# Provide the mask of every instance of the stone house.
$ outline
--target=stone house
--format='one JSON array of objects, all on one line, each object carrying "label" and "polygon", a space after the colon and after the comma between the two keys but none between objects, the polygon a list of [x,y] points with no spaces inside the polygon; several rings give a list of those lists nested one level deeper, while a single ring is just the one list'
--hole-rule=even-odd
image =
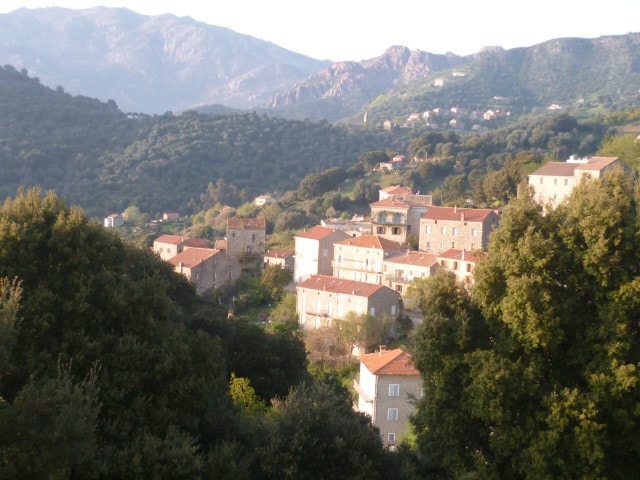
[{"label": "stone house", "polygon": [[407,243],[409,235],[414,235],[418,237],[421,216],[432,203],[432,197],[427,195],[401,195],[403,194],[389,197],[370,204],[371,212],[372,233],[387,239],[401,243]]},{"label": "stone house", "polygon": [[295,250],[293,249],[273,248],[266,252],[264,256],[264,266],[277,265],[287,268],[293,272],[295,265],[295,260],[294,258]]},{"label": "stone house", "polygon": [[124,222],[123,217],[121,214],[114,213],[104,218],[104,227],[109,228],[114,228],[120,226],[122,226]]},{"label": "stone house", "polygon": [[435,254],[424,252],[411,251],[390,256],[383,261],[383,284],[398,292],[401,295],[405,294],[408,288],[415,279],[426,278],[434,275],[439,268],[439,264]]},{"label": "stone house", "polygon": [[374,235],[364,235],[362,236],[349,238],[335,243],[333,254],[333,276],[341,278],[377,284],[383,284],[383,261],[392,254],[404,253],[410,248],[406,245]]},{"label": "stone house", "polygon": [[159,254],[162,259],[166,261],[174,257],[186,249],[195,247],[200,248],[209,248],[209,243],[206,239],[194,238],[183,236],[166,234],[168,235],[162,235],[154,240],[152,249],[155,253]]},{"label": "stone house", "polygon": [[441,252],[453,248],[471,250],[485,250],[488,244],[490,234],[499,224],[499,213],[491,209],[480,209],[432,206],[428,208],[426,212],[421,215],[419,233],[419,250],[429,252]]},{"label": "stone house", "polygon": [[456,276],[456,280],[467,287],[470,287],[474,282],[474,271],[477,263],[485,253],[478,251],[470,251],[462,249],[450,249],[440,253],[436,257],[440,268],[450,271]]},{"label": "stone house", "polygon": [[596,179],[601,177],[604,173],[618,167],[625,168],[618,157],[594,157],[579,159],[573,156],[565,162],[548,162],[528,176],[528,183],[534,192],[534,200],[546,209],[554,209],[567,198],[585,176]]},{"label": "stone house", "polygon": [[202,293],[212,288],[220,288],[229,287],[235,283],[241,274],[236,262],[232,262],[230,258],[223,252],[215,249],[192,247],[184,250],[166,261],[174,267],[174,271],[183,275],[194,284],[198,293]]},{"label": "stone house", "polygon": [[415,402],[422,397],[422,381],[420,373],[413,364],[412,357],[409,353],[399,349],[387,350],[382,345],[379,351],[360,356],[359,378],[354,381],[354,387],[358,395],[357,410],[368,415],[371,419],[372,424],[378,428],[384,445],[390,449],[394,449],[400,442],[402,437],[409,428],[408,421],[415,409]]},{"label": "stone house", "polygon": [[347,313],[368,314],[379,317],[389,316],[395,318],[400,312],[400,301],[398,293],[385,286],[351,280],[342,279],[326,275],[314,275],[299,283],[296,288],[297,298],[297,309],[300,325],[306,328],[317,328],[331,326],[335,320],[344,319]]},{"label": "stone house", "polygon": [[265,253],[266,235],[266,226],[265,219],[261,218],[248,218],[232,217],[227,219],[226,240],[227,238],[227,255],[232,259],[239,259],[258,256],[262,257]]},{"label": "stone house", "polygon": [[331,275],[333,272],[331,263],[334,253],[334,243],[351,237],[342,230],[317,225],[296,235],[295,240],[294,267],[294,282],[300,282],[307,279],[312,275]]}]

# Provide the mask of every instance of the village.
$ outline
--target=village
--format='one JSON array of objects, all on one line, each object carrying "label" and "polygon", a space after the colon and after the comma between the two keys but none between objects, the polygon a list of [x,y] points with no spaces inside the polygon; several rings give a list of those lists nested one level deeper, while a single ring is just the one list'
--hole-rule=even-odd
[{"label": "village", "polygon": [[[296,296],[296,313],[299,326],[305,334],[311,335],[360,315],[382,322],[404,316],[417,326],[422,320],[421,311],[407,307],[405,300],[415,280],[431,277],[439,271],[449,271],[463,288],[472,289],[476,264],[487,254],[490,235],[500,224],[500,210],[485,208],[470,208],[435,206],[430,195],[420,195],[401,185],[380,189],[377,201],[370,203],[369,218],[355,217],[351,220],[327,219],[294,235],[295,247],[266,249],[267,237],[265,219],[232,217],[227,219],[226,237],[210,245],[209,240],[172,234],[159,235],[153,242],[153,251],[191,282],[199,293],[233,287],[249,265],[262,269],[272,266],[290,270],[292,282],[287,288]],[[420,373],[412,366],[411,353],[398,348],[389,349],[383,344],[368,352],[364,344],[353,344],[352,354],[359,362],[359,373],[353,386],[359,397],[354,408],[369,415],[373,424],[377,426],[386,447],[394,449],[405,430],[416,399],[421,395]],[[528,176],[534,199],[544,210],[557,207],[585,176],[596,179],[615,167],[625,168],[617,157],[578,158],[573,156],[564,162],[548,162]],[[105,227],[117,226],[123,220],[117,214],[105,218]],[[260,206],[276,201],[271,195],[261,195],[254,200]],[[418,250],[410,248],[411,236],[417,237]],[[331,343],[330,336],[321,341]],[[166,219],[176,219],[166,214]]]}]

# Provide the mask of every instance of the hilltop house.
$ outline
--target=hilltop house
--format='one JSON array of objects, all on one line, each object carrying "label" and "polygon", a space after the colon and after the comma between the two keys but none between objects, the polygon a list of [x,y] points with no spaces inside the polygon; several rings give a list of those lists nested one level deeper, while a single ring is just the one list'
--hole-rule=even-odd
[{"label": "hilltop house", "polygon": [[408,421],[415,408],[415,403],[422,395],[422,381],[420,373],[413,364],[411,355],[401,349],[387,350],[381,345],[380,351],[360,356],[359,378],[354,381],[354,387],[358,395],[357,410],[367,414],[371,419],[372,424],[378,428],[384,444],[388,449],[394,449],[408,428]]},{"label": "hilltop house", "polygon": [[416,279],[429,277],[435,274],[439,267],[439,263],[435,254],[424,252],[411,251],[390,256],[383,261],[383,283],[397,292],[401,295],[405,294],[410,284]]},{"label": "hilltop house", "polygon": [[297,284],[297,312],[301,326],[305,328],[317,328],[331,326],[335,320],[344,319],[347,313],[368,314],[379,317],[387,316],[396,317],[400,311],[400,302],[398,293],[385,286],[343,279],[325,275],[314,275]]},{"label": "hilltop house", "polygon": [[183,275],[194,284],[198,293],[202,293],[207,290],[213,288],[220,288],[232,286],[241,274],[236,262],[232,262],[224,252],[214,249],[193,247],[186,249],[166,261],[174,267],[174,271]]},{"label": "hilltop house", "polygon": [[164,261],[168,260],[180,253],[186,249],[195,247],[200,248],[209,248],[209,243],[206,239],[194,238],[177,235],[171,235],[167,234],[159,237],[154,240],[152,249],[156,254],[157,252]]},{"label": "hilltop house", "polygon": [[383,284],[383,261],[389,256],[399,252],[404,253],[410,248],[406,245],[374,235],[364,235],[357,237],[349,238],[335,243],[333,254],[333,275],[337,277],[376,284]]},{"label": "hilltop house", "polygon": [[302,232],[295,236],[294,273],[294,282],[300,282],[307,279],[312,275],[331,275],[333,272],[331,262],[334,255],[334,243],[351,237],[343,231],[333,228],[324,227],[318,225]]},{"label": "hilltop house", "polygon": [[109,228],[114,228],[120,226],[122,226],[124,222],[123,217],[121,214],[114,213],[104,218],[104,227]]},{"label": "hilltop house", "polygon": [[594,157],[579,159],[572,156],[565,162],[548,162],[528,176],[528,183],[534,192],[534,200],[546,210],[549,208],[554,209],[568,197],[584,176],[596,179],[601,177],[604,173],[618,167],[625,168],[618,157]]},{"label": "hilltop house", "polygon": [[480,209],[431,206],[421,215],[419,233],[419,249],[428,252],[439,252],[453,248],[471,250],[485,250],[489,241],[489,234],[499,225],[499,214],[493,209]]}]

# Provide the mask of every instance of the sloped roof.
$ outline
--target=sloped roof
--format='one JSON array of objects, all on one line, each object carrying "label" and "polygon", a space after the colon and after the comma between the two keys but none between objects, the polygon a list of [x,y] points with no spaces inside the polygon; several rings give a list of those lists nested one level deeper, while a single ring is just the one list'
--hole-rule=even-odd
[{"label": "sloped roof", "polygon": [[330,235],[336,232],[341,232],[345,237],[349,236],[345,233],[337,229],[329,227],[325,227],[320,225],[315,226],[302,232],[295,236],[297,238],[304,238],[318,240],[325,238]]},{"label": "sloped roof", "polygon": [[414,251],[410,251],[403,254],[398,254],[387,258],[384,262],[390,262],[405,265],[413,265],[417,266],[430,267],[437,263],[436,255],[432,253]]},{"label": "sloped roof", "polygon": [[407,352],[405,352],[401,349],[394,349],[392,350],[385,350],[368,354],[361,355],[359,359],[372,374],[377,375],[396,375],[419,376],[420,372],[414,367],[412,356]]},{"label": "sloped roof", "polygon": [[362,297],[369,297],[375,293],[382,289],[391,289],[382,285],[356,281],[325,275],[312,275],[311,277],[299,283],[296,288],[327,291],[332,293],[352,295]]},{"label": "sloped roof", "polygon": [[482,252],[457,249],[450,249],[440,253],[436,255],[438,259],[443,258],[445,259],[466,261],[471,262],[476,262],[485,255]]},{"label": "sloped roof", "polygon": [[293,249],[273,248],[264,254],[264,257],[281,258],[285,258],[291,256],[295,254],[295,250]]},{"label": "sloped roof", "polygon": [[342,241],[336,242],[336,245],[343,245],[364,248],[368,248],[379,249],[385,251],[389,251],[400,250],[409,248],[406,244],[402,244],[376,235],[364,235],[357,237],[350,237]]},{"label": "sloped roof", "polygon": [[205,239],[199,238],[186,238],[184,242],[184,246],[187,247],[209,248],[209,241]]},{"label": "sloped roof", "polygon": [[182,265],[187,268],[193,268],[197,266],[215,255],[222,252],[220,250],[205,248],[190,248],[178,254],[167,261],[174,266]]},{"label": "sloped roof", "polygon": [[421,215],[421,218],[436,220],[461,220],[464,214],[464,221],[475,222],[483,222],[491,214],[496,212],[491,209],[482,209],[464,208],[452,207],[430,206],[426,212]]},{"label": "sloped roof", "polygon": [[265,229],[266,224],[264,218],[248,218],[232,217],[227,220],[227,229],[241,229],[260,230]]},{"label": "sloped roof", "polygon": [[393,197],[389,197],[385,199],[374,202],[369,204],[370,207],[395,207],[408,208],[412,206],[411,204],[394,196]]},{"label": "sloped roof", "polygon": [[588,159],[587,163],[581,164],[575,169],[577,170],[594,171],[598,171],[604,168],[617,161],[619,157],[601,157],[595,156]]},{"label": "sloped roof", "polygon": [[388,194],[394,195],[405,194],[412,194],[412,192],[410,188],[398,185],[394,186],[387,187],[381,190],[382,191]]},{"label": "sloped roof", "polygon": [[573,177],[575,169],[582,164],[569,162],[548,162],[536,170],[530,175],[558,176],[562,176]]}]

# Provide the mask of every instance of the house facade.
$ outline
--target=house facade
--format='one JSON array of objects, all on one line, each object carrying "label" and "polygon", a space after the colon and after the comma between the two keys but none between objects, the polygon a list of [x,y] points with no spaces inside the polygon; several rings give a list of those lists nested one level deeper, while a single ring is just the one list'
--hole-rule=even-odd
[{"label": "house facade", "polygon": [[545,210],[554,209],[568,197],[576,186],[581,182],[582,178],[587,177],[596,179],[601,177],[606,172],[618,167],[624,168],[618,157],[593,157],[580,159],[573,157],[564,162],[548,162],[528,176],[528,183],[534,193],[534,200],[541,205]]},{"label": "house facade", "polygon": [[333,321],[344,319],[347,313],[368,314],[379,317],[389,316],[394,317],[400,313],[400,301],[398,293],[385,286],[351,280],[342,279],[326,275],[314,275],[299,283],[296,288],[297,298],[297,309],[300,325],[305,328],[319,328],[333,325]]},{"label": "house facade", "polygon": [[295,236],[294,271],[294,282],[300,282],[308,278],[313,275],[332,275],[333,271],[331,263],[333,259],[335,243],[351,237],[346,233],[338,229],[320,226],[318,225],[302,232]]},{"label": "house facade", "polygon": [[437,260],[440,268],[450,271],[455,275],[457,281],[465,286],[470,287],[474,282],[474,272],[477,263],[484,254],[479,251],[470,251],[462,249],[450,249],[437,254]]},{"label": "house facade", "polygon": [[499,225],[499,215],[497,211],[490,209],[479,209],[431,206],[421,215],[419,233],[419,250],[429,252],[441,252],[453,248],[471,250],[484,250],[488,245],[490,233]]},{"label": "house facade", "polygon": [[104,218],[104,227],[109,228],[116,228],[114,227],[122,226],[124,222],[123,217],[121,214],[112,214]]},{"label": "house facade", "polygon": [[209,248],[209,243],[206,239],[194,238],[177,235],[162,235],[154,240],[152,249],[155,253],[159,254],[162,259],[166,261],[172,258],[186,249],[194,247],[201,248]]},{"label": "house facade", "polygon": [[266,252],[264,256],[264,266],[278,265],[284,268],[287,268],[293,272],[295,265],[295,260],[294,258],[295,250],[293,249],[274,248]]},{"label": "house facade", "polygon": [[338,242],[334,245],[333,258],[333,276],[346,279],[377,284],[383,284],[383,261],[388,257],[393,254],[406,252],[409,248],[406,244],[402,244],[376,235],[364,235],[357,237],[352,237]]},{"label": "house facade", "polygon": [[415,401],[422,397],[422,380],[419,371],[415,368],[410,354],[400,349],[387,350],[381,346],[380,351],[360,356],[359,378],[354,381],[354,387],[358,395],[357,410],[368,415],[371,419],[372,424],[378,427],[384,445],[390,449],[395,448],[400,442],[403,435],[407,432],[409,419],[415,408]]},{"label": "house facade", "polygon": [[401,295],[406,294],[408,288],[415,279],[426,278],[434,275],[439,268],[439,263],[435,254],[426,252],[409,251],[409,252],[393,255],[383,261],[383,284],[396,291]]},{"label": "house facade", "polygon": [[266,226],[265,219],[261,218],[248,218],[232,217],[227,220],[227,254],[230,258],[235,259],[245,257],[263,256],[265,252],[266,238]]},{"label": "house facade", "polygon": [[421,216],[432,203],[432,197],[427,195],[395,195],[370,204],[371,212],[371,232],[375,235],[394,241],[401,243],[407,243],[409,235],[414,235],[418,238]]},{"label": "house facade", "polygon": [[215,249],[192,247],[184,250],[167,261],[174,267],[174,271],[183,275],[194,284],[198,293],[202,293],[212,288],[222,288],[229,287],[235,283],[241,274],[236,262],[232,262],[230,258],[223,252]]}]

